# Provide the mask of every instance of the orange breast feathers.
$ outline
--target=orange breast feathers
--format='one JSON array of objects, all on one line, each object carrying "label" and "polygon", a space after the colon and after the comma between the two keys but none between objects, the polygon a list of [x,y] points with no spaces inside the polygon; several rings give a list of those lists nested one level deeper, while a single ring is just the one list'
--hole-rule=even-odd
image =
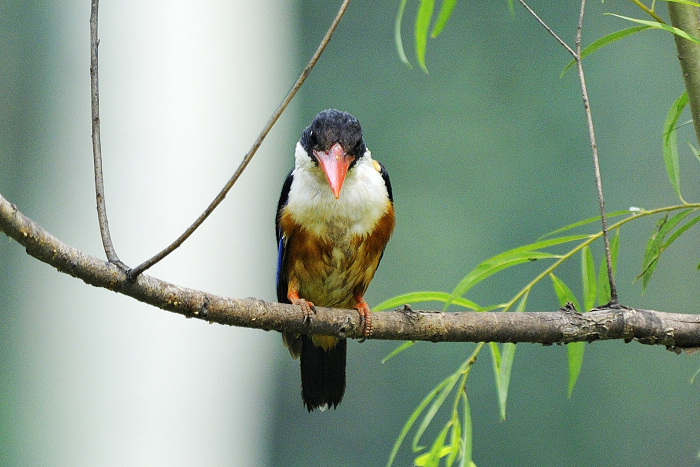
[{"label": "orange breast feathers", "polygon": [[356,297],[360,297],[365,293],[381,259],[385,247],[391,235],[395,223],[392,203],[387,199],[386,212],[378,220],[368,234],[351,234],[351,225],[339,230],[337,225],[329,225],[327,229],[313,232],[295,221],[285,209],[280,217],[280,226],[286,242],[285,264],[281,267],[288,273],[288,291],[296,291],[299,296],[319,306],[345,308],[352,308],[357,304]]}]

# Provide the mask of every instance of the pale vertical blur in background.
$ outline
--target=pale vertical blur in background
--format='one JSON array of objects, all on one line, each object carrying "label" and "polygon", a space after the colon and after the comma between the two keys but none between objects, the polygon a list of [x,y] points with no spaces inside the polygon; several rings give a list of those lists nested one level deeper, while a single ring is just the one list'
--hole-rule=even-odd
[{"label": "pale vertical blur in background", "polygon": [[[212,325],[163,312],[105,290],[97,290],[34,261],[5,238],[0,249],[2,257],[2,384],[1,465],[264,465],[270,462],[268,451],[273,348],[279,344],[277,335]],[[287,2],[244,3],[211,0],[196,2],[102,2],[99,20],[102,135],[107,206],[114,244],[122,260],[133,266],[172,242],[201,212],[228,179],[294,78],[293,12]],[[62,240],[93,255],[103,257],[97,226],[91,164],[89,62],[89,2],[56,2],[4,3],[0,10],[2,70],[2,144],[0,185],[4,196]],[[283,119],[241,181],[218,211],[179,251],[148,272],[166,280],[228,296],[271,298],[275,262],[273,212],[260,216],[261,208],[274,205],[283,175],[279,168],[280,136],[289,130],[289,115]]]},{"label": "pale vertical blur in background", "polygon": [[[397,294],[418,290],[449,291],[478,262],[562,226],[597,214],[588,141],[576,74],[558,75],[571,58],[520,8],[511,17],[505,2],[459,2],[442,36],[428,44],[428,75],[399,63],[392,39],[397,2],[354,1],[293,107],[284,115],[231,195],[183,248],[150,272],[166,280],[229,296],[274,299],[274,208],[300,132],[320,109],[334,107],[349,111],[361,121],[369,149],[388,167],[394,190],[398,226],[367,296],[371,305]],[[382,365],[396,342],[349,343],[347,396],[336,411],[307,414],[300,400],[298,363],[289,358],[276,333],[230,328],[185,319],[85,285],[31,259],[14,242],[0,240],[0,465],[383,465],[406,419],[427,392],[470,354],[474,344],[420,344]],[[175,238],[217,193],[317,46],[341,2],[301,1],[257,4],[214,2],[103,3],[100,18],[103,145],[108,209],[117,251],[128,264],[136,264]],[[698,384],[689,382],[700,366],[700,359],[634,343],[588,344],[581,374],[571,400],[567,400],[566,347],[518,345],[509,394],[507,421],[499,421],[490,357],[484,352],[471,372],[469,385],[476,465],[695,465],[700,448]],[[0,7],[0,193],[64,241],[97,256],[102,255],[96,221],[90,147],[88,2],[69,2],[58,7],[31,2]],[[585,61],[609,211],[678,203],[665,177],[660,140],[666,111],[684,89],[671,36],[646,31],[597,52]],[[698,228],[691,230],[663,256],[644,296],[637,281],[643,247],[656,221],[649,219],[622,230],[617,284],[623,304],[692,314],[699,311]],[[537,263],[497,276],[471,291],[469,298],[483,304],[504,302],[542,267]],[[606,11],[641,17],[632,4],[589,3],[583,43],[631,26]],[[574,2],[531,4],[565,40],[573,41],[579,6]],[[698,200],[700,170],[685,143],[694,139],[687,126],[680,133],[682,190],[689,201]],[[553,310],[559,306],[548,282],[531,293],[528,310]],[[557,274],[579,292],[578,257]],[[411,58],[413,6],[409,1],[405,19],[406,48]],[[411,465],[410,446],[404,447],[395,465]]]}]

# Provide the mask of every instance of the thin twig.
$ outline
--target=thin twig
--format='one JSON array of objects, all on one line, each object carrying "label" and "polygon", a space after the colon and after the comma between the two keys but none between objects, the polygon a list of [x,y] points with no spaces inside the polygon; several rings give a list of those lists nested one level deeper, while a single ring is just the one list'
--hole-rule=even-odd
[{"label": "thin twig", "polygon": [[584,14],[585,12],[585,0],[582,0],[575,43],[575,49],[573,49],[564,41],[526,4],[524,0],[518,0],[523,6],[573,57],[577,65],[578,73],[582,95],[593,159],[595,182],[600,211],[606,262],[608,278],[610,287],[611,297],[610,305],[618,305],[618,299],[613,272],[609,238],[608,237],[607,220],[605,212],[604,201],[597,145],[592,116],[582,63],[581,52],[581,40]]},{"label": "thin twig", "polygon": [[207,208],[183,234],[167,247],[151,258],[140,264],[128,272],[128,276],[131,280],[160,261],[180,246],[206,219],[223,200],[247,166],[269,132],[304,82],[314,67],[330,40],[332,35],[351,0],[344,0],[338,12],[316,51],[296,82],[272,116],[235,172],[216,197]]},{"label": "thin twig", "polygon": [[100,133],[99,100],[98,69],[98,47],[99,43],[98,34],[98,0],[92,0],[90,20],[90,39],[91,61],[90,66],[91,88],[91,107],[94,172],[98,221],[103,245],[108,261],[117,265],[124,270],[128,269],[119,259],[114,248],[111,238],[107,217],[104,190]]},{"label": "thin twig", "polygon": [[587,123],[590,143],[592,151],[595,183],[601,216],[601,222],[608,278],[610,289],[610,305],[618,305],[618,298],[615,284],[607,225],[602,184],[597,145],[593,122],[581,56],[581,39],[586,0],[582,0],[581,5],[575,45],[576,50],[575,59],[577,66],[584,107]]},{"label": "thin twig", "polygon": [[537,15],[527,4],[524,0],[518,0],[521,4],[553,37],[575,58],[577,55],[575,51],[563,40],[554,32],[552,28]]},{"label": "thin twig", "polygon": [[[632,0],[633,4],[634,3],[641,9],[655,20],[660,23],[662,24],[666,24],[666,22],[651,9],[649,8],[640,1],[638,0]],[[673,3],[674,2],[669,2],[669,5]]]}]

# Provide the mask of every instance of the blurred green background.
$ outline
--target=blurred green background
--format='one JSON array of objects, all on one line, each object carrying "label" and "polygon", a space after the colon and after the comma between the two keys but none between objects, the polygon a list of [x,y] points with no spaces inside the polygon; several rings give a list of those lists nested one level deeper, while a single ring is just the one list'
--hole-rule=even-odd
[{"label": "blurred green background", "polygon": [[[577,77],[573,72],[558,76],[571,57],[518,5],[511,16],[505,2],[460,2],[441,37],[428,41],[428,74],[400,63],[393,42],[393,24],[398,2],[353,1],[326,51],[288,113],[270,135],[279,148],[266,142],[248,174],[268,195],[246,200],[262,212],[269,229],[244,248],[262,253],[241,260],[235,251],[216,259],[218,249],[199,262],[230,261],[233,269],[261,270],[270,280],[244,290],[180,282],[227,295],[274,299],[274,234],[271,226],[278,190],[293,161],[292,151],[299,134],[319,110],[331,107],[347,110],[361,121],[369,149],[388,168],[394,190],[397,227],[367,296],[370,305],[416,289],[448,291],[478,262],[567,224],[597,214],[591,158]],[[484,351],[470,375],[468,387],[473,422],[474,458],[477,465],[698,465],[700,392],[690,380],[700,367],[698,357],[674,354],[661,348],[615,342],[587,344],[582,372],[571,399],[567,399],[566,348],[518,344],[511,382],[506,421],[500,422],[490,359]],[[348,390],[338,411],[307,414],[300,401],[298,363],[290,360],[276,333],[245,332],[251,353],[241,358],[254,370],[265,365],[259,381],[242,380],[234,372],[219,380],[215,373],[199,381],[202,391],[177,395],[179,403],[159,416],[167,422],[162,437],[192,442],[193,458],[169,458],[169,463],[203,461],[210,439],[240,441],[257,456],[245,457],[235,448],[210,462],[237,465],[383,465],[404,422],[426,393],[469,355],[475,344],[418,344],[385,364],[379,362],[399,343],[370,341],[348,345]],[[74,397],[81,398],[80,378],[90,379],[93,366],[80,363],[83,352],[26,345],[43,327],[82,321],[78,297],[54,300],[51,293],[28,309],[27,296],[38,292],[21,288],[20,276],[38,274],[52,281],[57,272],[38,265],[11,241],[0,242],[1,393],[0,464],[122,464],[126,458],[119,449],[76,454],[96,437],[129,443],[129,428],[115,433],[110,416],[91,418],[89,425],[70,411],[76,406],[26,393],[28,385],[75,383]],[[661,159],[661,131],[667,110],[683,88],[672,37],[660,32],[643,32],[587,57],[586,76],[596,126],[607,209],[613,211],[635,206],[654,208],[677,203]],[[46,161],[33,145],[53,107],[33,99],[54,70],[45,63],[65,52],[66,39],[56,32],[55,10],[38,3],[27,9],[7,5],[1,9],[0,106],[14,126],[2,128],[0,192],[32,218],[42,204],[45,164],[64,165],[60,160]],[[673,312],[698,313],[699,229],[691,230],[665,253],[645,294],[635,279],[653,219],[630,224],[622,231],[617,285],[622,304]],[[255,109],[254,127],[260,128],[315,49],[336,12],[338,2],[307,1],[286,6],[284,46],[297,49],[284,66],[266,65],[265,74],[279,77],[276,92]],[[536,264],[495,276],[471,291],[468,298],[482,304],[504,302],[539,270]],[[587,8],[583,43],[632,25],[603,14],[608,11],[642,17],[631,3],[591,2]],[[566,40],[573,44],[579,9],[578,2],[533,2],[532,7]],[[698,199],[700,169],[684,141],[696,142],[688,126],[680,132],[682,190],[688,202]],[[219,373],[238,355],[206,347],[213,331],[224,341],[234,338],[230,328],[202,326],[201,342],[185,334],[191,352],[220,361]],[[89,117],[76,135],[49,128],[55,148],[78,136],[87,152],[69,155],[85,177],[90,177]],[[70,90],[89,116],[86,57],[88,4],[81,4],[79,54],[83,86]],[[548,281],[531,293],[527,310],[553,311],[559,305]],[[146,455],[127,458],[132,464],[157,465],[168,443],[139,445]],[[205,419],[189,427],[184,413],[203,411],[203,405],[229,424],[211,431]],[[231,432],[248,410],[265,423],[247,439]],[[74,374],[43,378],[26,375],[54,362],[73,366]],[[227,177],[256,135],[236,143],[222,177]],[[127,328],[144,315],[166,315],[144,305],[136,305],[137,312],[117,316]],[[557,274],[579,292],[578,257]],[[404,20],[404,39],[411,60],[414,4],[410,2]],[[79,284],[76,293],[94,295],[104,304],[129,301]],[[98,353],[111,334],[96,317],[91,333],[101,333],[91,344]],[[221,184],[217,177],[184,221],[191,220]],[[66,431],[48,441],[31,423]],[[91,253],[100,255],[96,223],[82,226],[92,233]],[[401,450],[395,465],[411,465],[409,445]],[[112,392],[103,388],[90,408],[97,410]],[[65,216],[49,226],[58,237],[70,218]],[[240,75],[264,65],[254,60],[235,69]],[[185,333],[201,325],[172,316]],[[141,255],[147,256],[177,232],[177,227]],[[229,407],[226,399],[243,393],[243,406]],[[245,398],[263,392],[266,398],[246,407]],[[140,359],[137,354],[118,354],[127,366]],[[257,31],[278,26],[251,18]],[[88,184],[82,209],[93,213]],[[226,234],[235,238],[244,228],[238,223]],[[160,271],[166,278],[179,276],[165,265]],[[136,431],[141,422],[136,418],[125,421]],[[106,76],[103,85],[125,87]],[[596,262],[601,260],[602,246],[595,244]],[[162,335],[157,321],[150,332]],[[265,171],[254,166],[270,162]]]}]

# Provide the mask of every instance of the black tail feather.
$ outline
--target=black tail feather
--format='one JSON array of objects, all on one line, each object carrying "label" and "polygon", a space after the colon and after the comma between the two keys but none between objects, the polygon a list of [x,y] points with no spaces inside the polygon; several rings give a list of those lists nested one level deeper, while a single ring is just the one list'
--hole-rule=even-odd
[{"label": "black tail feather", "polygon": [[341,402],[345,388],[345,376],[347,343],[346,339],[340,339],[337,345],[327,351],[320,347],[314,346],[310,336],[302,335],[302,346],[300,360],[302,391],[302,397],[304,404],[309,411],[319,408],[335,407]]}]

